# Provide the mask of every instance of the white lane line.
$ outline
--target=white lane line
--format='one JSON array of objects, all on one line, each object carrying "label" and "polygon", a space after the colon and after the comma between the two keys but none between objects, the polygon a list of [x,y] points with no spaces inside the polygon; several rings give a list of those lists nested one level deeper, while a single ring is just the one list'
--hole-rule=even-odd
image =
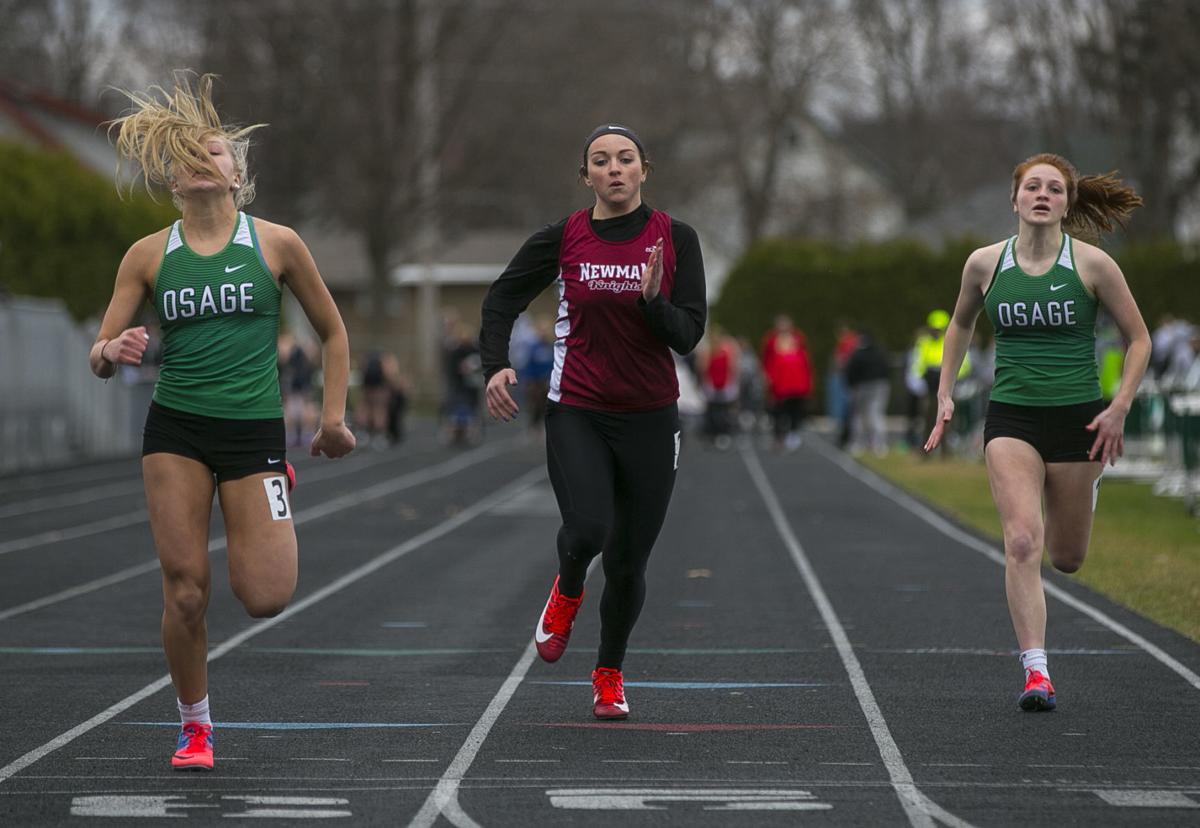
[{"label": "white lane line", "polygon": [[144,488],[141,480],[136,481],[98,486],[83,490],[59,495],[38,497],[0,507],[0,518],[19,516],[54,509],[77,506],[102,500],[115,498],[143,492]]},{"label": "white lane line", "polygon": [[[109,756],[76,756],[74,760],[81,761],[144,761],[148,757],[131,757]],[[224,756],[221,761],[225,761]]]},{"label": "white lane line", "polygon": [[135,511],[64,529],[51,530],[0,543],[0,555],[97,534],[142,523],[148,519],[148,510],[140,509]]},{"label": "white lane line", "polygon": [[349,762],[350,758],[322,757],[289,757],[288,761],[307,762]]},{"label": "white lane line", "polygon": [[[13,490],[27,491],[43,486],[49,488],[57,488],[77,483],[108,479],[116,480],[129,477],[128,470],[123,471],[107,465],[89,469],[72,467],[44,473],[18,476],[0,486],[0,494]],[[133,464],[134,460],[130,458],[120,462]]]},{"label": "white lane line", "polygon": [[[431,828],[441,814],[458,828],[480,828],[479,824],[463,811],[458,801],[458,789],[492,728],[515,693],[528,671],[536,655],[536,644],[531,639],[526,648],[468,736],[466,740],[417,813],[409,824],[409,828]],[[585,581],[595,569],[600,559],[598,555],[589,565]]]},{"label": "white lane line", "polygon": [[531,639],[522,655],[468,736],[466,740],[423,804],[420,810],[409,824],[410,828],[431,828],[437,820],[439,815],[443,815],[459,828],[477,828],[478,824],[463,812],[457,801],[458,788],[495,723],[514,694],[528,671],[536,655],[535,643]]},{"label": "white lane line", "polygon": [[793,532],[757,457],[750,448],[743,447],[740,453],[781,537],[789,551],[813,600],[817,607],[846,669],[859,704],[867,721],[896,793],[911,825],[932,828],[934,818],[953,826],[966,826],[965,822],[942,809],[918,789],[898,747],[893,738],[847,635],[808,558]]},{"label": "white lane line", "polygon": [[384,759],[383,762],[388,763],[433,763],[441,761],[441,760],[434,758],[416,758],[412,759]]},{"label": "white lane line", "polygon": [[[856,478],[922,519],[952,539],[976,551],[1003,567],[1005,563],[1003,551],[958,528],[912,496],[882,478],[817,441],[812,441],[817,451]],[[1045,592],[1096,621],[1140,648],[1181,677],[1194,688],[1200,691],[1200,676],[1156,645],[1103,612],[1071,594],[1047,579],[1042,579]]]},{"label": "white lane line", "polygon": [[604,759],[602,763],[637,764],[661,764],[678,763],[678,760],[644,759]]},{"label": "white lane line", "polygon": [[[108,483],[57,495],[42,496],[0,507],[0,518],[18,516],[67,507],[71,507],[144,492],[144,485],[140,476],[135,479]],[[397,459],[386,454],[358,455],[346,461],[303,470],[301,479],[307,484],[351,474],[381,463]]]},{"label": "white lane line", "polygon": [[[235,635],[210,651],[208,661],[213,662],[251,638],[272,628],[411,552],[449,533],[536,483],[544,477],[546,470],[539,468],[519,477],[502,490],[480,500],[439,524],[370,560],[295,603],[277,616],[262,621]],[[34,763],[54,752],[162,689],[171,685],[170,675],[166,675],[43,745],[32,750],[0,769],[0,784]],[[530,656],[533,651],[532,641],[529,647]]]},{"label": "white lane line", "polygon": [[[74,598],[129,579],[145,573],[158,570],[160,565],[157,558],[94,580],[0,611],[0,621]],[[214,548],[210,542],[210,551]]]},{"label": "white lane line", "polygon": [[[458,456],[447,462],[401,476],[361,491],[327,502],[321,506],[304,510],[293,518],[294,525],[298,526],[333,513],[446,476],[488,459],[506,450],[506,442],[493,444]],[[159,569],[159,562],[156,558],[85,583],[0,611],[0,621],[64,601],[123,581]],[[222,537],[211,540],[207,549],[211,553],[226,548],[226,539]],[[147,514],[144,510],[138,513],[144,519]],[[0,555],[4,551],[0,543]]]}]

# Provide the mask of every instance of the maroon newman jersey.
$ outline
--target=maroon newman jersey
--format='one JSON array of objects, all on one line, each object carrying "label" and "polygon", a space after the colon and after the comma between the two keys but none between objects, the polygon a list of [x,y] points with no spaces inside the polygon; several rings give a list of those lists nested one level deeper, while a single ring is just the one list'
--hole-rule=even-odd
[{"label": "maroon newman jersey", "polygon": [[670,300],[676,262],[669,215],[654,210],[640,235],[625,242],[607,242],[595,234],[590,221],[590,208],[574,212],[566,222],[560,247],[558,285],[560,299],[556,324],[555,358],[548,397],[554,401],[583,408],[622,412],[646,410],[668,405],[678,399],[678,385],[673,358],[667,345],[652,333],[638,305],[643,270],[657,239],[663,239],[663,276],[660,291],[665,299]]}]

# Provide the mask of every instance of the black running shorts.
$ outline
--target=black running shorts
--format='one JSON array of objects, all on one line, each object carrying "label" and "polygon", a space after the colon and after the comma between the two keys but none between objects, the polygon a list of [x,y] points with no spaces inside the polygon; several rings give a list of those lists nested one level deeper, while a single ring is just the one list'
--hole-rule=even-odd
[{"label": "black running shorts", "polygon": [[996,437],[1010,437],[1026,442],[1036,449],[1045,463],[1066,462],[1089,462],[1088,454],[1095,441],[1096,433],[1085,428],[1108,405],[1103,399],[1083,403],[1058,406],[1030,406],[990,401],[985,419],[984,440],[985,445]]},{"label": "black running shorts", "polygon": [[193,414],[162,406],[152,401],[145,422],[142,454],[168,453],[195,459],[210,468],[216,476],[218,483],[241,478],[261,472],[285,474],[286,459],[284,422],[282,418],[266,419],[241,419],[217,418]]}]

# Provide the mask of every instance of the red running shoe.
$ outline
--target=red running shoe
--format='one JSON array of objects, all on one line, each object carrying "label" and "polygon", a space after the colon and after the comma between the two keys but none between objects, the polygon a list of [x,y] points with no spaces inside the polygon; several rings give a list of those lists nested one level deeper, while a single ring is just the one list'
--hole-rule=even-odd
[{"label": "red running shoe", "polygon": [[285,461],[285,471],[288,482],[288,488],[289,492],[295,488],[297,480],[295,470],[293,466],[290,462]]},{"label": "red running shoe", "polygon": [[189,722],[183,725],[178,738],[176,750],[171,760],[172,766],[177,770],[211,771],[214,764],[212,726],[196,722]]},{"label": "red running shoe", "polygon": [[1056,706],[1055,690],[1049,679],[1039,671],[1030,669],[1024,690],[1019,696],[1018,703],[1021,709],[1028,712],[1054,710]]},{"label": "red running shoe", "polygon": [[593,713],[598,719],[613,720],[628,718],[629,707],[623,691],[623,675],[619,669],[599,667],[593,671],[592,676],[594,695],[594,704]]},{"label": "red running shoe", "polygon": [[558,577],[556,576],[550,595],[535,629],[535,643],[539,655],[545,662],[556,662],[566,649],[572,627],[583,597],[583,593],[574,598],[563,596],[558,589]]}]

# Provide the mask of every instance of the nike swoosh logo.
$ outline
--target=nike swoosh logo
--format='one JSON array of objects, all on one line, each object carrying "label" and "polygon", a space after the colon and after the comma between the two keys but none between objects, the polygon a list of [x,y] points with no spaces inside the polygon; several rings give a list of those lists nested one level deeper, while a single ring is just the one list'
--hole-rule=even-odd
[{"label": "nike swoosh logo", "polygon": [[245,266],[245,264],[240,264],[242,265],[232,266],[234,267],[226,266],[224,270],[226,274],[231,273]]},{"label": "nike swoosh logo", "polygon": [[[625,713],[629,713],[629,705],[627,701],[625,702],[614,702],[613,706]],[[600,700],[599,694],[594,692],[594,704],[598,703]]]},{"label": "nike swoosh logo", "polygon": [[1065,287],[1066,287],[1066,283],[1057,285],[1051,284],[1049,289],[1053,292]]},{"label": "nike swoosh logo", "polygon": [[272,459],[268,458],[267,461],[268,464],[276,464],[282,461],[280,460],[282,459]]},{"label": "nike swoosh logo", "polygon": [[544,623],[544,618],[549,606],[550,600],[549,598],[538,621],[535,630],[535,639],[537,643],[544,643],[550,640],[554,633],[543,633]]}]

